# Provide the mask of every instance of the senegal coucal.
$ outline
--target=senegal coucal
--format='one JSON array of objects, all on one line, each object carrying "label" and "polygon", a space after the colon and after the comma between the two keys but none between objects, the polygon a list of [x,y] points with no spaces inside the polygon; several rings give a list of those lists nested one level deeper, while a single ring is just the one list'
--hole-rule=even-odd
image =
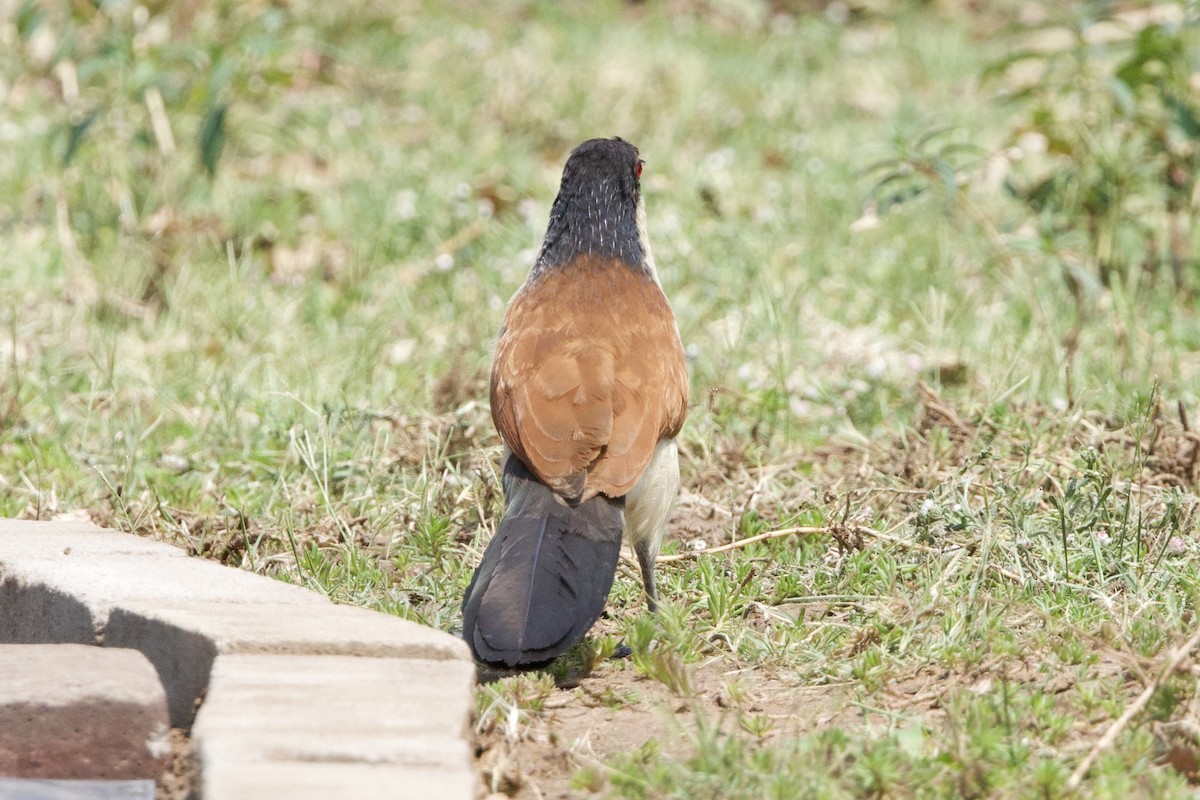
[{"label": "senegal coucal", "polygon": [[474,574],[463,603],[464,636],[478,661],[511,668],[530,668],[547,663],[581,640],[602,612],[614,578],[623,534],[627,535],[638,558],[650,609],[656,609],[654,563],[680,483],[675,437],[686,419],[689,377],[673,313],[661,288],[647,238],[640,184],[643,163],[635,146],[615,138],[586,140],[569,155],[542,245],[527,280],[508,306],[491,373],[490,394],[492,417],[505,445],[502,460],[506,511]]}]

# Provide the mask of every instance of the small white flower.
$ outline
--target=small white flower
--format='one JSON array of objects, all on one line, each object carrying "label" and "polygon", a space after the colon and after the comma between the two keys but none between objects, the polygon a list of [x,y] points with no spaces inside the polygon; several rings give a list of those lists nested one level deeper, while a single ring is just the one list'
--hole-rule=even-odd
[{"label": "small white flower", "polygon": [[1112,539],[1107,529],[1100,529],[1096,534],[1096,540],[1099,545],[1103,546],[1111,543]]},{"label": "small white flower", "polygon": [[919,514],[923,516],[930,516],[937,510],[937,504],[931,499],[927,498],[922,503],[919,509]]}]

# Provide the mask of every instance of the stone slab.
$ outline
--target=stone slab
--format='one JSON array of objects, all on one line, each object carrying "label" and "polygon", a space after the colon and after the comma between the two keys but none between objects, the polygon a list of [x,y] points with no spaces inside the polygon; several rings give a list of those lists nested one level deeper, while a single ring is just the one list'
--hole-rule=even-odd
[{"label": "stone slab", "polygon": [[155,785],[153,781],[32,780],[0,777],[0,800],[155,800]]},{"label": "stone slab", "polygon": [[[218,656],[213,668],[208,694],[192,729],[192,745],[198,761],[204,800],[238,800],[263,797],[287,798],[333,796],[396,797],[397,787],[405,787],[405,796],[473,799],[476,786],[469,736],[474,668],[469,661],[334,656],[244,654]],[[287,792],[271,776],[290,776]],[[348,781],[351,787],[333,791],[339,781]]]},{"label": "stone slab", "polygon": [[190,725],[195,701],[205,692],[213,659],[219,654],[260,653],[357,656],[470,661],[464,642],[443,632],[387,614],[329,603],[299,613],[293,604],[225,602],[120,602],[111,610],[105,640],[106,646],[134,648],[144,653],[157,668],[170,698],[172,724],[180,728]]},{"label": "stone slab", "polygon": [[73,644],[54,645],[0,645],[0,776],[55,779],[156,779],[163,773],[170,755],[166,696],[153,667],[141,652]]}]

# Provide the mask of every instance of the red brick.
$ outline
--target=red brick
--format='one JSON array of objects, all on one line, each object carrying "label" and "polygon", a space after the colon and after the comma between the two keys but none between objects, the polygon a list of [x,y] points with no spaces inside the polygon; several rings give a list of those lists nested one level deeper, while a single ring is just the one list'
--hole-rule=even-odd
[{"label": "red brick", "polygon": [[0,775],[25,778],[130,780],[159,778],[170,754],[166,695],[150,662],[138,651],[73,644],[39,645],[0,645],[0,770]]}]

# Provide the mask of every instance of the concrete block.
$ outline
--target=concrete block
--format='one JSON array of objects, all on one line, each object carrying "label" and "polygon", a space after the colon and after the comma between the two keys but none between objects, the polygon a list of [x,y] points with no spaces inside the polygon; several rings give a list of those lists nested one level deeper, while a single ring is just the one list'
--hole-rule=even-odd
[{"label": "concrete block", "polygon": [[473,702],[474,667],[464,644],[453,636],[388,615],[334,604],[315,592],[194,558],[171,546],[78,523],[28,523],[0,519],[0,641],[66,641],[104,644],[95,653],[126,647],[142,652],[156,670],[167,694],[170,720],[187,728],[199,698],[205,698],[191,731],[204,800],[252,798],[412,797],[474,798],[476,784],[468,726]]},{"label": "concrete block", "polygon": [[392,764],[302,764],[278,762],[265,764],[223,764],[204,773],[202,791],[204,800],[475,800],[475,780],[474,775]]},{"label": "concrete block", "polygon": [[179,548],[127,534],[101,529],[87,523],[50,523],[0,519],[0,642],[31,643],[62,642],[95,643],[102,639],[111,609],[119,602],[198,602],[209,601],[311,605],[329,603],[326,599],[305,589],[187,555]]},{"label": "concrete block", "polygon": [[155,800],[155,782],[147,780],[127,781],[40,780],[4,778],[0,776],[0,800]]},{"label": "concrete block", "polygon": [[0,643],[48,644],[55,643],[99,644],[103,637],[104,626],[107,620],[107,608],[100,608],[75,598],[69,591],[37,582],[29,583],[13,575],[3,573],[5,565],[0,562]]},{"label": "concrete block", "polygon": [[0,642],[33,643],[99,643],[142,650],[157,668],[168,693],[172,723],[183,728],[190,724],[198,698],[204,693],[212,660],[218,652],[297,652],[437,658],[467,658],[463,644],[447,634],[397,618],[356,608],[342,607],[307,589],[189,556],[176,547],[82,523],[53,523],[0,520]]},{"label": "concrete block", "polygon": [[[192,729],[192,744],[198,760],[203,797],[209,800],[273,797],[287,798],[332,796],[393,797],[401,786],[406,797],[474,798],[475,780],[468,730],[472,707],[473,665],[467,660],[402,659],[327,655],[244,655],[219,655],[213,667],[208,694]],[[340,781],[352,781],[353,789],[331,790]],[[290,776],[285,783],[266,776]]]},{"label": "concrete block", "polygon": [[60,585],[22,579],[21,565],[31,562],[60,561],[64,564],[123,555],[183,556],[182,551],[167,545],[102,529],[85,522],[48,523],[35,521],[0,519],[0,642],[44,643],[67,642],[86,644],[96,643],[102,634],[107,609],[78,598]]},{"label": "concrete block", "polygon": [[383,657],[469,661],[468,649],[461,640],[443,632],[390,615],[327,602],[301,613],[291,604],[228,602],[118,602],[110,614],[104,645],[138,649],[156,666],[169,695],[172,723],[178,727],[190,726],[195,700],[204,693],[213,659],[219,654],[262,653]]},{"label": "concrete block", "polygon": [[473,800],[476,796],[474,776],[460,772],[450,773],[432,769],[388,764],[271,762],[250,764],[243,762],[222,764],[208,768],[203,775],[201,792],[204,800],[329,800],[333,798],[353,798],[357,800]]},{"label": "concrete block", "polygon": [[166,767],[170,754],[166,697],[153,667],[140,652],[73,644],[54,645],[0,645],[0,753],[0,776],[55,779],[157,779]]},{"label": "concrete block", "polygon": [[53,522],[0,518],[0,564],[8,557],[45,558],[57,554],[87,557],[129,555],[159,555],[171,557],[188,558],[185,552],[175,546],[111,529],[101,528],[89,522],[75,521],[57,521]]}]

